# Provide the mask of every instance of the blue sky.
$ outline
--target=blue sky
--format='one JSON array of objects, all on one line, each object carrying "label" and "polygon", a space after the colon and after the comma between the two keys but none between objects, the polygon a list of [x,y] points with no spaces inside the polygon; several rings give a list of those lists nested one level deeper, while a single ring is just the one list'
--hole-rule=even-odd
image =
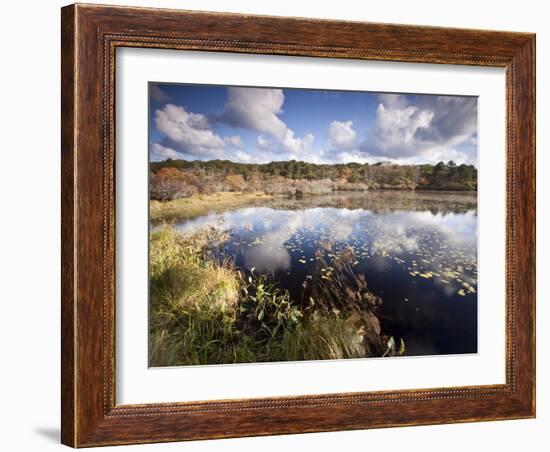
[{"label": "blue sky", "polygon": [[402,94],[275,88],[238,87],[203,85],[149,83],[150,120],[150,161],[173,159],[198,160],[224,159],[247,163],[267,163],[271,161],[296,159],[314,163],[337,163],[346,162],[373,163],[387,161],[400,164],[434,163],[451,160],[460,163],[477,164],[477,99],[472,97]]}]

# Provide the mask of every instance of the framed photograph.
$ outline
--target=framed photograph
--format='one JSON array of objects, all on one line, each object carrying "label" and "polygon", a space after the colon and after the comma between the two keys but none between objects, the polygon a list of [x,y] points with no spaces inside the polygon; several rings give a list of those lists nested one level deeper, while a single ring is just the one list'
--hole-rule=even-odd
[{"label": "framed photograph", "polygon": [[535,38],[534,34],[75,4],[62,9],[62,443],[78,447],[523,418],[535,417]]}]

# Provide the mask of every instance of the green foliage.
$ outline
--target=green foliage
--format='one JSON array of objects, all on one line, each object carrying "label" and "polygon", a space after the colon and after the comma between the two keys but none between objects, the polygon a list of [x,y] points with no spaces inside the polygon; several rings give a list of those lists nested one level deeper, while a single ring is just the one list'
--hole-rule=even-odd
[{"label": "green foliage", "polygon": [[434,166],[424,165],[421,172],[422,181],[418,188],[453,190],[477,190],[477,169],[472,165],[464,165],[466,164],[457,165],[452,160],[447,163],[441,162]]}]

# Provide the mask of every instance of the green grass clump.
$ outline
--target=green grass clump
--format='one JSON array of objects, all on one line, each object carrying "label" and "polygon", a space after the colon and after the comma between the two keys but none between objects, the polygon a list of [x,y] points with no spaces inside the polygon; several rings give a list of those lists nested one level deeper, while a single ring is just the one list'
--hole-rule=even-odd
[{"label": "green grass clump", "polygon": [[[356,300],[346,309],[333,303],[339,286],[323,287],[312,291],[307,306],[295,306],[287,292],[270,283],[265,275],[251,275],[245,278],[229,260],[221,261],[213,258],[211,250],[228,239],[224,233],[214,228],[192,234],[177,233],[173,228],[167,226],[151,234],[150,257],[150,366],[168,366],[354,358],[369,356],[373,349],[365,340],[380,343],[379,325],[371,310],[357,308],[360,301],[366,299],[361,286],[356,289]],[[346,276],[343,272],[340,280]]]}]

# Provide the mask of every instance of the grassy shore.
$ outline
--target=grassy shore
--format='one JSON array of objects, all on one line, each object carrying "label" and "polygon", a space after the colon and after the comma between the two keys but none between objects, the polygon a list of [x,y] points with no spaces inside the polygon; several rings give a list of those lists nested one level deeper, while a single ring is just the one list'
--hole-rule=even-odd
[{"label": "grassy shore", "polygon": [[361,192],[332,192],[327,195],[309,195],[302,198],[266,194],[262,192],[249,193],[245,192],[221,192],[213,194],[196,194],[186,198],[182,198],[170,201],[150,200],[150,218],[155,224],[177,220],[189,220],[213,212],[218,212],[245,207],[270,205],[275,208],[292,208],[298,205],[302,208],[330,206],[337,206],[352,209],[363,209],[375,211],[418,210],[431,210],[435,209],[442,212],[463,212],[477,207],[477,194],[473,192],[438,192],[418,190],[413,191],[385,190],[380,190],[366,194]]},{"label": "grassy shore", "polygon": [[403,353],[385,348],[389,339],[382,336],[379,323],[374,314],[376,305],[381,301],[367,290],[365,280],[350,274],[349,256],[332,264],[338,274],[334,284],[327,280],[320,285],[314,279],[308,291],[307,303],[298,305],[291,300],[288,293],[271,284],[264,276],[252,274],[245,277],[229,260],[221,262],[213,258],[209,250],[227,240],[226,235],[221,230],[211,229],[193,234],[180,234],[167,226],[151,235],[150,270],[150,366],[165,366],[351,358]]},{"label": "grassy shore", "polygon": [[271,200],[273,197],[262,192],[247,193],[245,192],[220,192],[206,195],[194,195],[190,197],[161,202],[154,200],[150,201],[150,217],[151,221],[168,221],[175,218],[182,219],[189,219],[204,215],[213,212],[217,212],[233,208],[240,207],[250,206]]}]

